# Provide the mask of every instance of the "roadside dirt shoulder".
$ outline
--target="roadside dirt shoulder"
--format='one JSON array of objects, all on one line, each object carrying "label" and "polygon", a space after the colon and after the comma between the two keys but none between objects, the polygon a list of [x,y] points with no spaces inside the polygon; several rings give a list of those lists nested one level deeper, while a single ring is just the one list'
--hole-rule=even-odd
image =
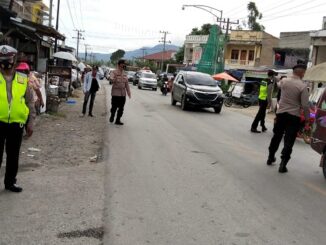
[{"label": "roadside dirt shoulder", "polygon": [[102,151],[106,129],[106,100],[105,87],[97,93],[93,110],[95,117],[80,117],[83,103],[83,94],[81,90],[74,91],[74,97],[69,99],[70,103],[62,102],[57,115],[43,115],[37,118],[33,136],[29,139],[24,139],[21,150],[20,167],[17,179],[19,184],[25,189],[19,194],[7,192],[3,190],[4,165],[0,171],[0,244],[100,244],[103,234],[104,181],[105,169],[102,159]]}]

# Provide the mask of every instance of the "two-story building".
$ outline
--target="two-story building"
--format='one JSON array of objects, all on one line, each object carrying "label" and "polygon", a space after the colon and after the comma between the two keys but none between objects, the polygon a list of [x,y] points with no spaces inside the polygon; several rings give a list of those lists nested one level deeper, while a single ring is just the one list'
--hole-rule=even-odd
[{"label": "two-story building", "polygon": [[273,54],[273,47],[278,46],[279,39],[263,31],[240,30],[236,30],[231,32],[229,39],[226,46],[224,54],[225,64],[225,69],[243,69],[247,70],[253,69],[260,66],[272,66],[274,61]]},{"label": "two-story building", "polygon": [[274,48],[275,57],[274,55],[274,64],[277,66],[287,68],[292,68],[296,64],[299,59],[307,62],[309,57],[310,47],[311,43],[311,39],[310,37],[311,31],[304,31],[300,32],[280,32],[280,38],[279,45]]},{"label": "two-story building", "polygon": [[[42,24],[44,14],[40,14],[40,12],[36,12],[31,15],[25,15],[24,12],[26,10],[25,3],[28,8],[33,1],[26,1],[26,2],[14,0],[12,1],[0,0],[0,44],[6,44],[12,46],[18,50],[18,59],[21,61],[28,61],[32,68],[38,71],[45,72],[46,62],[51,55],[51,49],[53,46],[54,39],[65,41],[65,36],[61,34],[56,30],[51,27]],[[43,6],[42,1],[38,1],[40,5],[37,6]]]},{"label": "two-story building", "polygon": [[326,17],[323,17],[322,28],[322,29],[317,31],[311,32],[310,36],[311,38],[311,54],[310,59],[311,65],[317,65],[321,63],[326,62]]},{"label": "two-story building", "polygon": [[208,35],[187,35],[186,38],[184,45],[185,45],[184,52],[184,64],[189,65],[196,65],[199,63],[202,53],[203,49],[202,46],[207,43],[208,37]]}]

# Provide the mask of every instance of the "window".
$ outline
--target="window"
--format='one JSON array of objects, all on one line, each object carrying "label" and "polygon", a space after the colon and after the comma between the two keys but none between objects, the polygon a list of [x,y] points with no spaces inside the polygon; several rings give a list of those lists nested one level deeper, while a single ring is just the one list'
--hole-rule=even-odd
[{"label": "window", "polygon": [[253,61],[254,59],[254,50],[249,50],[249,54],[248,59],[249,61]]},{"label": "window", "polygon": [[238,60],[239,56],[239,50],[232,50],[231,53],[231,59],[234,60]]}]

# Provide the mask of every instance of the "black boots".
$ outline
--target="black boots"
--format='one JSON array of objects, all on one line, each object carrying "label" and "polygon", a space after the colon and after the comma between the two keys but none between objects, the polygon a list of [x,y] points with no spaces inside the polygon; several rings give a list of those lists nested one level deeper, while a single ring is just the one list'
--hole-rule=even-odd
[{"label": "black boots", "polygon": [[111,115],[109,120],[112,124],[114,120],[114,114],[111,114]]},{"label": "black boots", "polygon": [[115,122],[116,125],[123,125],[125,124],[121,122],[120,119],[117,119]]},{"label": "black boots", "polygon": [[22,188],[15,184],[9,186],[5,186],[5,189],[12,192],[16,192],[17,193],[22,192],[23,188]]},{"label": "black boots", "polygon": [[266,164],[268,165],[272,165],[276,160],[276,158],[275,157],[271,157],[269,156]]},{"label": "black boots", "polygon": [[262,126],[262,132],[266,132],[267,130],[268,129],[264,126]]},{"label": "black boots", "polygon": [[255,128],[251,128],[251,132],[254,133],[261,133],[261,131],[260,131]]},{"label": "black boots", "polygon": [[288,172],[288,169],[286,167],[288,161],[282,160],[280,164],[279,171],[279,173],[284,173]]}]

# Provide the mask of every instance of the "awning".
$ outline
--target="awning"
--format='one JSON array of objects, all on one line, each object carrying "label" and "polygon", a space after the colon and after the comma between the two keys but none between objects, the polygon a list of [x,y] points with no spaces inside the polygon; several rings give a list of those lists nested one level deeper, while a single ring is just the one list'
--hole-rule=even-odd
[{"label": "awning", "polygon": [[58,32],[58,31],[51,27],[46,26],[39,24],[23,19],[15,18],[11,18],[11,23],[22,28],[32,31],[42,36],[46,36],[54,38],[56,38],[63,41],[65,40],[65,36]]}]

